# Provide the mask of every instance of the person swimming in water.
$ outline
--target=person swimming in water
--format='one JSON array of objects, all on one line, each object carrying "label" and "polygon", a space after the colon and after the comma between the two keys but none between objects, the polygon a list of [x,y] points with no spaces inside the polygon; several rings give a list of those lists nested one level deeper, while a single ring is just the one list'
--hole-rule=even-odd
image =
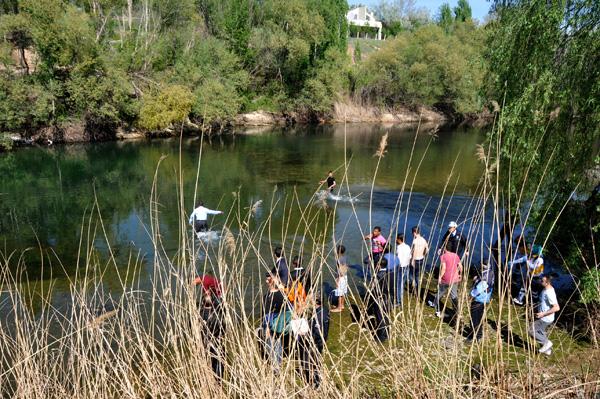
[{"label": "person swimming in water", "polygon": [[320,184],[326,183],[327,185],[327,190],[331,193],[333,193],[333,190],[336,185],[335,177],[333,175],[333,171],[330,170],[328,173],[328,177],[324,180],[322,180],[321,179]]},{"label": "person swimming in water", "polygon": [[214,210],[209,209],[205,207],[203,202],[199,201],[197,206],[194,210],[190,216],[189,223],[194,226],[194,229],[196,233],[208,231],[208,227],[207,218],[209,214],[215,215],[222,214],[222,211]]}]

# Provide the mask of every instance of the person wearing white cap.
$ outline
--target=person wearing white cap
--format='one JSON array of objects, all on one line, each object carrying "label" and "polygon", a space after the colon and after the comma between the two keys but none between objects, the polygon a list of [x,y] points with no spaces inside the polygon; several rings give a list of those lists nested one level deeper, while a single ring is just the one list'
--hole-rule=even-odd
[{"label": "person wearing white cap", "polygon": [[466,239],[457,229],[458,225],[455,221],[451,221],[448,225],[448,230],[443,237],[439,246],[438,255],[441,255],[443,249],[447,249],[449,251],[457,254],[462,257],[460,253],[464,251],[464,256],[468,256],[468,249]]}]

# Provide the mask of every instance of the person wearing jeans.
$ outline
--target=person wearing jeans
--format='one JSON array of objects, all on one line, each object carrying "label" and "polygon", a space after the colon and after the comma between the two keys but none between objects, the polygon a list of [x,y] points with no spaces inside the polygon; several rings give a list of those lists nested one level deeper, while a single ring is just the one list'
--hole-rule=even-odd
[{"label": "person wearing jeans", "polygon": [[413,240],[411,248],[411,260],[409,280],[417,296],[419,296],[419,290],[420,276],[424,269],[425,261],[425,257],[429,249],[427,241],[421,236],[419,226],[412,227]]},{"label": "person wearing jeans", "polygon": [[209,229],[208,225],[207,220],[208,215],[218,215],[223,213],[222,211],[212,210],[205,207],[203,202],[199,200],[197,207],[193,211],[189,219],[189,223],[194,226],[195,233],[205,232]]},{"label": "person wearing jeans", "polygon": [[438,289],[435,301],[435,313],[437,317],[442,318],[444,317],[443,312],[446,307],[446,301],[448,296],[450,297],[454,311],[458,315],[458,284],[456,283],[449,284],[438,282]]},{"label": "person wearing jeans", "polygon": [[[445,297],[450,296],[456,316],[460,316],[460,312],[458,300],[458,283],[461,281],[462,267],[460,260],[457,254],[449,251],[448,246],[447,245],[440,259],[441,263],[438,281],[438,291],[435,303],[436,316],[442,318],[443,316],[442,312],[445,307]],[[444,300],[444,306],[439,305],[443,298]]]},{"label": "person wearing jeans", "polygon": [[555,313],[559,311],[560,307],[558,303],[556,293],[552,284],[552,279],[550,275],[544,275],[541,280],[541,282],[543,289],[540,295],[539,311],[535,315],[535,320],[530,327],[528,332],[530,336],[534,338],[539,343],[543,345],[539,350],[539,352],[549,356],[552,352],[553,343],[548,339],[547,332],[548,327],[555,321]]},{"label": "person wearing jeans", "polygon": [[404,286],[407,284],[409,276],[409,269],[411,261],[411,249],[404,241],[404,234],[398,234],[396,238],[396,256],[399,261],[399,266],[396,270],[396,305],[401,307],[403,298]]}]

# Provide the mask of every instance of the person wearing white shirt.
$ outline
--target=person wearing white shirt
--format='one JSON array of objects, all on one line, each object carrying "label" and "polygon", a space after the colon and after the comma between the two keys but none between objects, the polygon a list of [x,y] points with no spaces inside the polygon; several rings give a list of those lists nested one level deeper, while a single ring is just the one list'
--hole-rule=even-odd
[{"label": "person wearing white shirt", "polygon": [[405,243],[404,234],[398,234],[396,238],[396,255],[399,260],[399,266],[396,270],[396,305],[401,307],[402,302],[404,287],[407,284],[409,275],[409,268],[411,261],[412,251],[410,246]]},{"label": "person wearing white shirt", "polygon": [[413,240],[411,250],[411,264],[409,270],[410,271],[409,278],[410,284],[419,298],[420,294],[419,287],[420,279],[420,275],[424,272],[425,264],[425,258],[429,250],[428,242],[425,239],[420,233],[420,229],[417,225],[412,228]]},{"label": "person wearing white shirt", "polygon": [[535,315],[535,320],[530,327],[528,332],[530,336],[534,338],[539,343],[543,345],[538,351],[549,356],[552,352],[553,343],[547,338],[547,329],[555,321],[555,313],[560,310],[555,290],[552,284],[552,279],[550,275],[544,275],[541,280],[541,282],[543,289],[540,295],[539,310]]},{"label": "person wearing white shirt", "polygon": [[222,211],[207,209],[201,200],[190,216],[189,220],[189,224],[193,225],[196,233],[200,232],[204,232],[208,231],[208,226],[207,219],[209,214],[214,215],[222,214]]}]

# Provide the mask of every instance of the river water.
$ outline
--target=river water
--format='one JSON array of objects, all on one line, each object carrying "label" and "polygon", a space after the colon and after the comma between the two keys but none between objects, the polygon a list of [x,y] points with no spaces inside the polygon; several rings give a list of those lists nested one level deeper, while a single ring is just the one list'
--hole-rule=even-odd
[{"label": "river water", "polygon": [[[424,128],[416,135],[416,128],[384,127],[376,125],[338,125],[272,130],[258,134],[217,137],[203,142],[196,194],[194,192],[201,145],[200,137],[165,139],[25,148],[0,156],[0,248],[5,264],[14,270],[24,270],[29,281],[52,281],[56,292],[68,292],[69,282],[74,279],[88,248],[101,260],[108,256],[107,242],[119,265],[126,265],[132,258],[139,258],[144,266],[138,278],[143,281],[149,278],[155,253],[150,234],[150,200],[156,176],[155,198],[162,244],[167,255],[175,254],[179,246],[181,222],[179,209],[181,186],[186,217],[193,208],[194,197],[202,199],[207,207],[225,211],[225,215],[211,217],[212,230],[220,231],[225,224],[236,237],[240,230],[238,214],[246,214],[253,203],[262,202],[248,227],[248,232],[265,227],[257,252],[267,254],[271,245],[283,244],[290,255],[304,251],[303,257],[308,259],[316,244],[332,249],[334,241],[346,245],[351,262],[359,263],[367,251],[361,235],[375,225],[382,225],[385,235],[409,231],[417,223],[434,246],[450,220],[458,220],[463,230],[482,225],[481,232],[490,230],[489,220],[470,220],[484,166],[475,157],[476,145],[484,141],[484,133],[475,129],[429,132]],[[335,170],[340,198],[319,200],[319,180],[324,179],[329,168]],[[118,270],[107,269],[103,278],[109,288],[118,286]],[[385,132],[389,134],[385,156],[379,161],[374,155]],[[262,274],[266,266],[258,262],[255,253],[246,260],[256,263],[256,275]],[[313,219],[309,223],[302,218],[300,208]]]}]

